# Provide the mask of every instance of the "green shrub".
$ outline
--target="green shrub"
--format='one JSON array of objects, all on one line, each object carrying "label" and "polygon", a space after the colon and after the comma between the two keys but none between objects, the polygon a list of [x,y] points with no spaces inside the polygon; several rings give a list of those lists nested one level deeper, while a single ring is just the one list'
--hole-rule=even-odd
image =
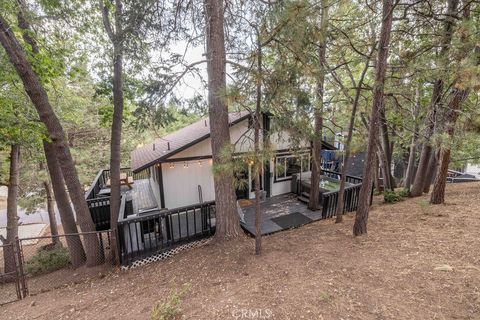
[{"label": "green shrub", "polygon": [[384,201],[388,203],[393,203],[398,202],[403,199],[402,198],[399,194],[394,191],[389,190],[385,190],[387,191],[384,191]]},{"label": "green shrub", "polygon": [[70,258],[69,253],[67,249],[63,247],[58,247],[50,249],[41,249],[37,251],[37,253],[28,260],[25,265],[27,273],[34,275],[37,275],[51,272],[65,267],[70,265]]},{"label": "green shrub", "polygon": [[189,285],[186,285],[181,291],[173,290],[164,302],[159,302],[155,304],[152,310],[151,315],[151,320],[170,320],[175,319],[178,314],[180,310],[181,300],[184,295],[189,289]]},{"label": "green shrub", "polygon": [[403,188],[398,191],[398,195],[403,198],[409,197],[410,195],[410,190],[406,188]]}]

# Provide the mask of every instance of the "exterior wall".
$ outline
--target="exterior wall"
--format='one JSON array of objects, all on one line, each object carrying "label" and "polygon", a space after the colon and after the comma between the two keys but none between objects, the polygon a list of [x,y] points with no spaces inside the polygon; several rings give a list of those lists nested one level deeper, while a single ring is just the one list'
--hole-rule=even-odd
[{"label": "exterior wall", "polygon": [[162,163],[162,169],[165,203],[165,207],[170,209],[199,203],[198,185],[202,186],[203,201],[210,201],[215,199],[213,177],[211,160],[202,160],[201,165],[196,161],[192,161],[188,163],[188,167],[184,167],[184,163],[175,163],[173,168],[171,163]]},{"label": "exterior wall", "polygon": [[150,168],[149,166],[150,175],[149,182],[156,201],[159,208],[161,207],[160,193],[159,184],[159,178],[157,169],[155,166],[151,166]]},{"label": "exterior wall", "polygon": [[480,165],[474,164],[467,164],[464,171],[466,174],[470,174],[475,176],[478,178],[480,178]]},{"label": "exterior wall", "polygon": [[[162,170],[164,191],[165,207],[170,209],[199,203],[198,185],[202,186],[203,201],[215,200],[213,176],[211,163],[211,159],[207,159],[201,160],[201,166],[198,160],[183,161],[182,159],[211,156],[211,139],[208,138],[170,157],[169,160],[174,162],[162,163]],[[230,133],[231,141],[235,144],[237,153],[241,153],[253,150],[253,129],[249,129],[249,120],[247,119],[235,125],[230,128]],[[291,180],[274,182],[275,170],[274,160],[270,160],[270,177],[269,182],[265,181],[265,172],[263,172],[263,189],[265,190],[265,184],[269,183],[271,187],[271,192],[270,196],[278,195],[287,193],[291,191]],[[270,142],[272,150],[286,150],[292,148],[292,143],[289,132],[284,131],[282,132],[272,132],[270,136]],[[152,181],[152,188],[158,198],[160,198],[159,193],[158,182]],[[310,143],[306,141],[296,146],[302,148],[310,148]],[[250,198],[254,198],[254,193],[251,184],[249,180]],[[153,186],[156,182],[157,189],[153,188]],[[263,137],[260,137],[260,141],[263,142]],[[173,161],[178,158],[178,162]]]},{"label": "exterior wall", "polygon": [[279,181],[275,182],[274,179],[274,164],[272,160],[271,163],[271,176],[270,180],[271,186],[271,196],[274,196],[291,192],[291,180]]},{"label": "exterior wall", "polygon": [[294,144],[296,148],[310,148],[310,141],[303,141],[298,144],[291,140],[291,136],[289,132],[284,130],[278,131],[275,127],[275,119],[271,119],[271,127],[270,138],[271,148],[274,150],[282,150],[291,149]]},{"label": "exterior wall", "polygon": [[[235,144],[235,151],[238,153],[248,152],[253,150],[254,145],[253,143],[254,133],[253,129],[248,129],[248,118],[235,125],[230,128],[230,134],[231,142]],[[210,156],[212,155],[211,146],[211,138],[208,138],[170,157],[169,159],[177,159],[193,157]],[[291,140],[290,135],[287,131],[277,132],[273,131],[270,135],[270,142],[272,150],[283,150],[290,149],[293,143]],[[295,147],[302,148],[309,148],[311,144],[307,141],[304,141]],[[261,134],[260,141],[262,147],[263,138]]]},{"label": "exterior wall", "polygon": [[[231,142],[235,144],[235,151],[239,153],[253,150],[253,130],[249,130],[248,125],[248,118],[235,125],[230,128],[230,134]],[[208,138],[176,154],[168,159],[174,159],[194,157],[208,156],[212,156],[211,145],[211,138]],[[260,139],[262,142],[262,137]]]}]

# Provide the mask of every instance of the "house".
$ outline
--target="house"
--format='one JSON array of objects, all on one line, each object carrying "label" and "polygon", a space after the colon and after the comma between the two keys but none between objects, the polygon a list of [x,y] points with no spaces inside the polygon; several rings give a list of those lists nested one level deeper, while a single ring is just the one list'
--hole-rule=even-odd
[{"label": "house", "polygon": [[[177,131],[134,150],[131,155],[131,168],[122,168],[121,201],[117,225],[118,246],[120,261],[125,266],[140,264],[146,261],[156,261],[176,248],[192,245],[213,235],[216,229],[216,212],[209,119],[205,118]],[[332,217],[336,214],[339,173],[323,168],[320,184],[320,210],[310,211],[301,201],[305,201],[310,183],[312,150],[310,141],[294,141],[287,130],[279,130],[274,117],[263,113],[261,145],[269,145],[269,159],[264,164],[261,175],[261,188],[266,199],[262,204],[262,233],[267,234],[298,226],[309,222]],[[251,162],[249,158],[253,149],[253,133],[251,113],[246,112],[229,113],[230,139],[235,148],[234,156],[242,168],[236,170],[235,177],[243,182],[236,192],[238,199],[254,199]],[[101,169],[84,196],[97,230],[110,230],[110,169]],[[354,211],[357,207],[362,178],[347,175],[344,203],[344,212]],[[253,227],[253,214],[251,201],[246,200],[238,203],[242,227],[252,235],[255,231]],[[323,141],[323,150],[334,150],[333,146]],[[322,159],[325,164],[329,159]]]},{"label": "house", "polygon": [[[215,200],[209,118],[204,118],[173,133],[157,139],[152,142],[134,150],[131,155],[131,169],[134,174],[145,170],[149,171],[149,183],[159,207],[169,209]],[[290,134],[285,130],[275,130],[275,118],[268,114],[263,114],[261,127],[263,132],[269,134],[262,134],[262,146],[267,138],[273,157],[265,163],[261,175],[261,187],[266,197],[270,197],[291,192],[291,182],[293,174],[299,172],[309,172],[311,165],[311,145],[310,141],[299,142],[293,150]],[[245,153],[253,150],[253,131],[251,114],[246,111],[229,113],[230,138],[235,147],[235,157],[241,157]],[[251,164],[245,160],[243,169],[236,173],[237,178],[243,178],[245,187],[237,189],[237,199],[249,199],[254,198],[254,185]],[[333,151],[334,147],[324,141],[322,148]]]}]

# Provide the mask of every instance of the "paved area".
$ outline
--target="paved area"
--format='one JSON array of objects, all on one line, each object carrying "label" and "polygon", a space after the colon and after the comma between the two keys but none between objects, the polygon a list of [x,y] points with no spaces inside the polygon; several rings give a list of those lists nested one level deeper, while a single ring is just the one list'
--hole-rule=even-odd
[{"label": "paved area", "polygon": [[[49,224],[48,214],[45,209],[40,209],[33,213],[26,213],[24,209],[18,207],[18,215],[20,219],[19,222],[22,224],[29,224],[40,223]],[[0,228],[6,227],[7,223],[7,210],[3,208],[0,212]],[[58,224],[62,223],[57,209],[55,205],[55,210],[57,222]]]},{"label": "paved area", "polygon": [[[284,228],[273,221],[272,219],[285,215],[293,213],[300,213],[314,221],[322,219],[322,214],[321,210],[315,211],[310,211],[306,205],[297,200],[297,195],[289,193],[284,195],[275,196],[267,199],[261,203],[262,211],[262,220],[261,229],[262,235],[269,234],[284,230],[289,228]],[[255,235],[255,207],[252,200],[251,204],[245,203],[245,205],[240,209],[243,216],[242,220],[242,225],[250,234]]]},{"label": "paved area", "polygon": [[[29,224],[21,225],[19,226],[18,235],[20,239],[34,237],[42,236],[47,226],[47,224],[39,223],[35,223],[33,224]],[[6,237],[6,228],[0,228],[0,234],[4,237]],[[28,244],[30,243],[25,243]]]}]

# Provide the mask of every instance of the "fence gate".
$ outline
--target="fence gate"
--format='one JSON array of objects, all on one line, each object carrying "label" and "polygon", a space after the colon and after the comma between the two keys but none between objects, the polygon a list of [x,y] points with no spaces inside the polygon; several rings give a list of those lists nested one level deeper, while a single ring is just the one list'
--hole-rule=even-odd
[{"label": "fence gate", "polygon": [[26,284],[23,266],[23,256],[21,250],[20,243],[17,238],[13,243],[5,244],[0,244],[0,305],[22,299],[27,296],[28,292]]}]

